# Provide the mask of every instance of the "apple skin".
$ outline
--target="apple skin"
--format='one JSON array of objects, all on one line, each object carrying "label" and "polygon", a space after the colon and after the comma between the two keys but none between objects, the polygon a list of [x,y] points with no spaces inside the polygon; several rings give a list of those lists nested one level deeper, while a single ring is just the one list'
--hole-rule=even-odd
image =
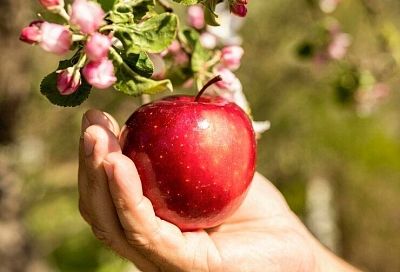
[{"label": "apple skin", "polygon": [[256,156],[256,145],[255,134],[247,114],[237,104],[226,102],[220,98],[202,97],[196,102],[193,96],[171,96],[145,105],[134,112],[128,120],[121,133],[121,142],[124,154],[131,158],[136,165],[142,184],[144,195],[150,199],[157,215],[161,218],[174,224],[183,231],[187,231],[210,228],[219,225],[239,207],[245,197],[255,172]]}]

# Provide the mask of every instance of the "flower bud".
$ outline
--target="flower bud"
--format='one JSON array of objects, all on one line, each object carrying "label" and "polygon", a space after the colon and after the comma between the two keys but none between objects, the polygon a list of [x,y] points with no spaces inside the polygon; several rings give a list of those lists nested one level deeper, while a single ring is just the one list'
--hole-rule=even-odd
[{"label": "flower bud", "polygon": [[239,2],[235,2],[237,3],[233,3],[230,7],[231,12],[236,15],[240,17],[245,17],[247,14],[247,7],[243,4]]},{"label": "flower bud", "polygon": [[222,65],[231,70],[236,70],[240,67],[241,59],[244,53],[244,51],[242,47],[233,45],[234,46],[228,46],[222,49],[221,61]]},{"label": "flower bud", "polygon": [[203,47],[207,49],[214,49],[217,45],[217,40],[216,36],[208,32],[205,32],[201,34],[200,38],[200,42]]},{"label": "flower bud", "polygon": [[34,21],[30,23],[30,25],[22,29],[20,36],[20,40],[29,44],[36,44],[40,42],[41,38],[41,26],[44,21],[40,20],[36,21]]},{"label": "flower bud", "polygon": [[41,37],[40,46],[46,51],[58,54],[64,54],[68,52],[72,44],[72,33],[65,26],[46,22],[41,23]]},{"label": "flower bud", "polygon": [[187,11],[188,17],[187,16],[188,23],[189,25],[197,29],[202,29],[205,25],[205,21],[204,12],[203,8],[197,5],[196,5],[188,7],[188,13]]},{"label": "flower bud", "polygon": [[117,80],[114,74],[114,67],[112,61],[107,59],[103,59],[102,61],[96,62],[91,61],[84,67],[82,72],[88,83],[95,87],[99,89],[105,89],[111,87]]},{"label": "flower bud", "polygon": [[222,89],[227,90],[234,92],[241,89],[242,87],[240,80],[228,69],[223,67],[221,67],[217,69],[217,74],[221,75],[222,80],[216,83],[216,86]]},{"label": "flower bud", "polygon": [[45,8],[48,10],[54,10],[59,9],[64,7],[64,0],[39,0],[40,4]]},{"label": "flower bud", "polygon": [[78,27],[82,33],[91,34],[97,31],[103,23],[103,21],[105,14],[101,7],[98,3],[90,1],[84,0],[75,0],[72,6],[70,17],[70,22]]},{"label": "flower bud", "polygon": [[94,33],[89,39],[86,44],[85,48],[85,52],[90,61],[99,61],[103,59],[108,57],[108,55],[112,42],[111,38],[105,35],[103,35],[99,33]]},{"label": "flower bud", "polygon": [[80,70],[73,67],[69,67],[68,69],[62,70],[58,72],[57,84],[57,88],[59,91],[61,95],[69,95],[77,91],[77,90],[81,84],[81,76],[79,71]]}]

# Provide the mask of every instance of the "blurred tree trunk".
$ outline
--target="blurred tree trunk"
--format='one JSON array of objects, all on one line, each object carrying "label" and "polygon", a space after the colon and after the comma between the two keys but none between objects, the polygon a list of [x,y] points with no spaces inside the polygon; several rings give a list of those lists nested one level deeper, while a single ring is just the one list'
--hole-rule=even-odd
[{"label": "blurred tree trunk", "polygon": [[30,13],[30,1],[22,0],[0,0],[0,34],[1,32],[0,47],[1,51],[0,58],[0,137],[0,144],[8,144],[13,142],[14,136],[14,128],[16,117],[22,101],[29,91],[29,67],[30,69],[29,57],[25,54],[21,53],[21,43],[18,39],[21,26],[27,23],[26,18],[32,17]]},{"label": "blurred tree trunk", "polygon": [[[0,123],[0,153],[5,150],[12,153],[15,148],[15,131],[17,116],[22,103],[27,95],[30,87],[29,70],[31,66],[29,62],[30,58],[20,50],[22,45],[18,39],[20,27],[27,23],[27,18],[32,18],[30,6],[31,1],[21,0],[0,0],[0,31],[1,35],[0,44]],[[21,203],[22,203],[21,188],[22,183],[13,169],[14,168],[13,161],[7,156],[0,156],[0,272],[38,271],[40,270],[35,259],[33,248],[22,222]]]}]

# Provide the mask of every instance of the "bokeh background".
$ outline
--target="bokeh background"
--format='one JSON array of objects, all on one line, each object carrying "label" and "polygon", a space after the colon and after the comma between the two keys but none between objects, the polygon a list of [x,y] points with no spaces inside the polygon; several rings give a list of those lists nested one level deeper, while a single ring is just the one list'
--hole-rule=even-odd
[{"label": "bokeh background", "polygon": [[[258,170],[267,177],[281,190],[292,208],[320,240],[349,262],[367,271],[400,271],[400,98],[399,92],[400,30],[400,2],[396,0],[325,0],[271,0],[267,1],[250,1],[250,13],[241,31],[246,52],[239,74],[256,119],[271,121],[272,127],[259,141]],[[0,0],[0,7],[0,228],[0,271],[72,271],[136,271],[131,265],[121,260],[95,240],[79,214],[77,207],[77,145],[80,134],[80,118],[88,108],[97,108],[110,112],[122,123],[139,104],[140,100],[110,91],[94,91],[88,101],[78,108],[59,108],[51,105],[39,92],[40,79],[57,66],[57,58],[18,41],[19,29],[35,17],[40,8],[34,0]]]}]

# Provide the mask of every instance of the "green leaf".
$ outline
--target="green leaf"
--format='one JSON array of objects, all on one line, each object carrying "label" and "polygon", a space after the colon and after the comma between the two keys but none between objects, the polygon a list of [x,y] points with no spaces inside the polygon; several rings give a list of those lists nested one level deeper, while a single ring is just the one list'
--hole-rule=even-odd
[{"label": "green leaf", "polygon": [[126,63],[132,70],[140,75],[145,77],[150,78],[153,73],[154,69],[154,66],[152,62],[148,56],[145,52],[140,52],[140,54],[127,54],[123,56],[123,59]]},{"label": "green leaf", "polygon": [[114,7],[111,11],[107,19],[111,20],[114,24],[131,24],[134,22],[139,22],[149,11],[153,10],[155,5],[154,0],[138,0],[122,1],[120,0]]},{"label": "green leaf", "polygon": [[103,10],[107,12],[108,11],[112,9],[116,0],[98,0],[97,2],[102,6]]},{"label": "green leaf", "polygon": [[207,24],[213,26],[218,26],[220,25],[217,20],[218,16],[215,12],[216,6],[218,2],[217,0],[209,0],[202,4],[205,6],[205,19]]},{"label": "green leaf", "polygon": [[114,8],[109,14],[106,19],[111,20],[113,23],[118,24],[132,24],[134,21],[133,9],[129,6],[125,5],[118,5],[114,7]]},{"label": "green leaf", "polygon": [[150,79],[140,75],[133,70],[116,51],[112,49],[110,56],[114,63],[116,70],[117,83],[114,86],[115,89],[126,94],[136,96],[143,94],[154,94],[162,92],[166,90],[172,91],[173,89],[172,85],[170,80],[164,80],[158,81]]},{"label": "green leaf", "polygon": [[212,51],[208,50],[201,45],[200,38],[200,34],[196,31],[192,29],[187,29],[183,31],[183,34],[184,40],[186,44],[190,49],[192,53],[191,60],[191,67],[194,73],[201,71],[205,66],[207,62],[212,56]]},{"label": "green leaf", "polygon": [[175,2],[186,5],[193,5],[198,4],[204,1],[205,0],[174,0],[174,2]]},{"label": "green leaf", "polygon": [[159,14],[139,24],[132,24],[128,26],[124,25],[116,25],[114,35],[121,41],[124,46],[125,50],[129,53],[139,54],[140,52],[145,51],[151,53],[159,53],[165,50],[172,42],[175,38],[178,24],[178,20],[176,15],[168,13],[162,13],[164,14]]},{"label": "green leaf", "polygon": [[[61,95],[57,88],[57,73],[53,72],[45,77],[42,81],[40,86],[40,90],[43,95],[47,97],[50,102],[56,105],[66,107],[74,107],[79,105],[83,103],[88,97],[90,93],[92,86],[87,83],[82,76],[82,83],[78,90],[72,94],[68,95]],[[65,60],[60,62],[57,70],[65,69],[72,66],[76,63],[76,57],[74,57],[70,60]]]}]

